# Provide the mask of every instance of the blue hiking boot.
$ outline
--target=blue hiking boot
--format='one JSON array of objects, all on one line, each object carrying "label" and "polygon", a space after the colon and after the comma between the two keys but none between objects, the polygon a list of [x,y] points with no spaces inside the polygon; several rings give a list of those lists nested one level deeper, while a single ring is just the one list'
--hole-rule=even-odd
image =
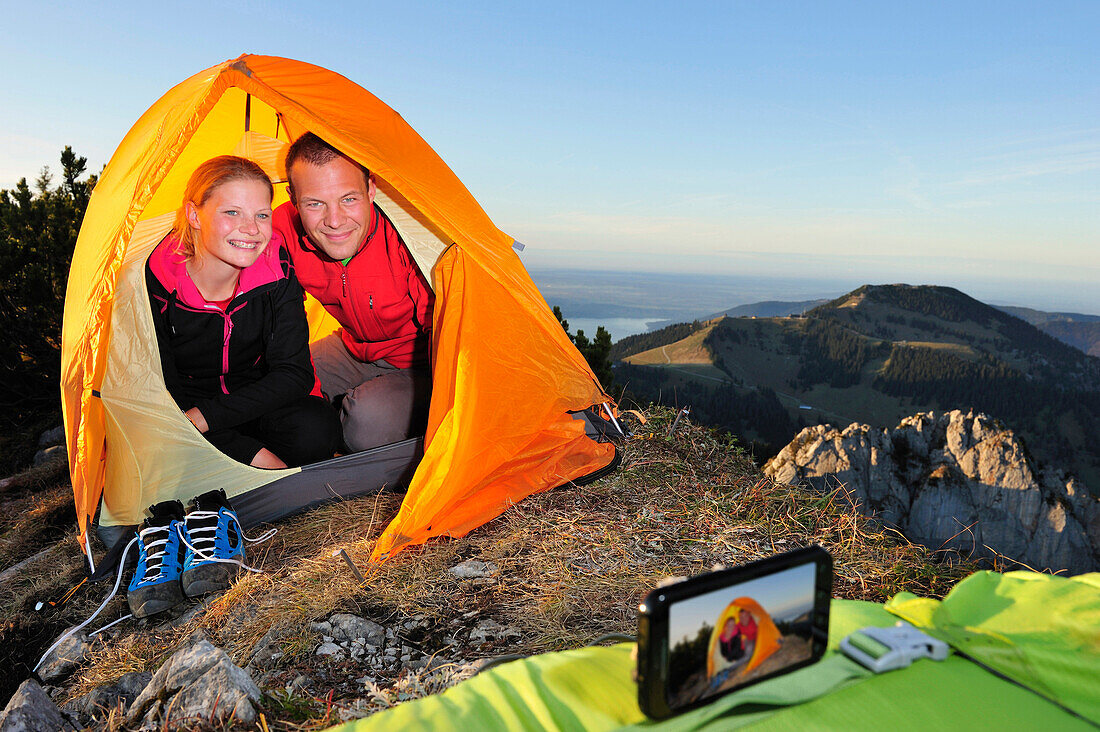
[{"label": "blue hiking boot", "polygon": [[150,508],[151,517],[145,520],[143,527],[137,532],[139,553],[137,570],[128,588],[127,600],[134,617],[143,618],[169,609],[181,603],[185,599],[180,586],[183,552],[177,527],[181,525],[184,518],[183,505],[177,500],[159,503]]},{"label": "blue hiking boot", "polygon": [[186,551],[181,578],[182,592],[188,597],[197,597],[208,593],[227,589],[244,565],[244,540],[238,519],[222,490],[214,490],[192,499],[191,508],[180,527],[180,532],[185,539]]}]

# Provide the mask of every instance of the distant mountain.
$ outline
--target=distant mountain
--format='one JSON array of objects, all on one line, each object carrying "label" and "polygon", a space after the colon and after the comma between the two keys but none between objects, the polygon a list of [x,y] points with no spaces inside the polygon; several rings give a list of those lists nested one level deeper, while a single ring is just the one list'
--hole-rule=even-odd
[{"label": "distant mountain", "polygon": [[[828,302],[828,298],[803,301],[765,301],[741,305],[715,313],[697,320],[707,321],[723,317],[785,317],[802,314],[808,310]],[[676,324],[676,321],[667,320],[649,323],[649,327],[653,330]]]},{"label": "distant mountain", "polygon": [[[798,424],[863,422],[886,427],[917,411],[981,410],[1014,428],[1041,462],[1071,470],[1096,491],[1100,486],[1100,371],[1100,359],[1089,356],[1017,318],[948,287],[885,285],[865,286],[810,310],[800,318],[726,318],[699,324],[685,340],[673,343],[647,342],[649,350],[620,349],[618,357],[643,370],[633,373],[633,389],[667,400],[671,391],[684,404],[689,399],[717,425],[727,420],[716,398],[719,390],[770,396],[785,409],[791,436]],[[658,384],[655,366],[666,373]]]},{"label": "distant mountain", "polygon": [[1050,335],[1090,355],[1100,357],[1100,316],[1076,313],[1048,312],[1018,307],[998,307],[1003,311],[1022,319]]},{"label": "distant mountain", "polygon": [[815,300],[788,302],[782,301],[770,301],[741,305],[710,316],[708,320],[723,316],[734,317],[786,317],[794,315],[802,315],[807,311],[829,302],[828,298]]}]

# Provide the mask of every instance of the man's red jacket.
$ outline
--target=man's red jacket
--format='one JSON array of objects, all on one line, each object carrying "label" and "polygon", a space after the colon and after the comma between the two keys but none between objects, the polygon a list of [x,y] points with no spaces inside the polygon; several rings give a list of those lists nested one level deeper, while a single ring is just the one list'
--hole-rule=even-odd
[{"label": "man's red jacket", "polygon": [[304,289],[317,299],[343,327],[342,339],[352,356],[364,362],[383,360],[397,368],[427,368],[434,296],[427,282],[391,223],[375,204],[372,209],[368,233],[358,252],[345,265],[329,257],[307,237],[294,206],[289,202],[277,207],[273,217],[274,229],[283,235],[295,266],[295,273]]}]

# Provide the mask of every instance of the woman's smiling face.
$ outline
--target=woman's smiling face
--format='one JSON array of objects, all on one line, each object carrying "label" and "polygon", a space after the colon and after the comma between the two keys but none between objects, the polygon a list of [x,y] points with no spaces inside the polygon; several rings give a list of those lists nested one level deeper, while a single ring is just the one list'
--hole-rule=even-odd
[{"label": "woman's smiling face", "polygon": [[201,206],[189,201],[186,205],[188,222],[195,233],[196,248],[195,256],[199,266],[226,266],[241,270],[254,263],[267,246],[272,234],[272,202],[267,186],[257,180],[239,179],[225,182],[218,186]]}]

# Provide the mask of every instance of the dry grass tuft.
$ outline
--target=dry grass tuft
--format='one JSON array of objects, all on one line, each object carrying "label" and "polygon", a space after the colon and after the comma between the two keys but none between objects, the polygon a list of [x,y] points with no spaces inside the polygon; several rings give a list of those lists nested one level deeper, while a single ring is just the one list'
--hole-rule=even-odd
[{"label": "dry grass tuft", "polygon": [[75,512],[72,490],[68,480],[67,464],[63,461],[55,461],[26,471],[10,478],[7,484],[0,492],[0,572],[43,549],[46,542],[60,538],[75,524]]},{"label": "dry grass tuft", "polygon": [[[174,621],[123,623],[118,636],[99,650],[66,690],[72,698],[132,670],[153,669],[192,634],[200,630],[245,667],[262,639],[274,637],[282,655],[267,677],[266,720],[271,729],[311,730],[446,688],[470,672],[462,662],[507,654],[528,654],[581,646],[606,633],[635,633],[635,609],[641,596],[666,576],[698,574],[717,564],[736,564],[812,543],[821,543],[835,556],[837,596],[881,602],[900,590],[938,597],[974,567],[933,563],[929,552],[857,515],[842,497],[821,495],[766,480],[743,451],[726,439],[683,421],[669,437],[673,411],[654,408],[623,450],[623,465],[615,474],[584,487],[568,486],[530,497],[466,537],[428,543],[378,566],[367,563],[373,543],[400,506],[401,495],[387,494],[337,502],[279,523],[275,538],[250,550],[249,562],[265,572],[241,577],[230,590]],[[439,659],[426,671],[383,677],[348,660],[339,664],[312,654],[321,640],[309,625],[335,611],[350,612],[395,629],[411,618],[426,621],[427,630],[402,635],[401,641]],[[515,631],[512,638],[470,645],[469,627],[489,619]],[[471,557],[494,564],[498,569],[490,578],[458,580],[446,570]],[[300,673],[312,679],[314,692],[281,688]],[[339,553],[342,548],[366,582],[361,581]],[[353,681],[370,672],[374,680]]]},{"label": "dry grass tuft", "polygon": [[63,483],[69,480],[68,465],[66,459],[58,459],[49,461],[41,465],[29,468],[5,480],[0,485],[0,493],[10,493],[21,490],[38,490]]}]

